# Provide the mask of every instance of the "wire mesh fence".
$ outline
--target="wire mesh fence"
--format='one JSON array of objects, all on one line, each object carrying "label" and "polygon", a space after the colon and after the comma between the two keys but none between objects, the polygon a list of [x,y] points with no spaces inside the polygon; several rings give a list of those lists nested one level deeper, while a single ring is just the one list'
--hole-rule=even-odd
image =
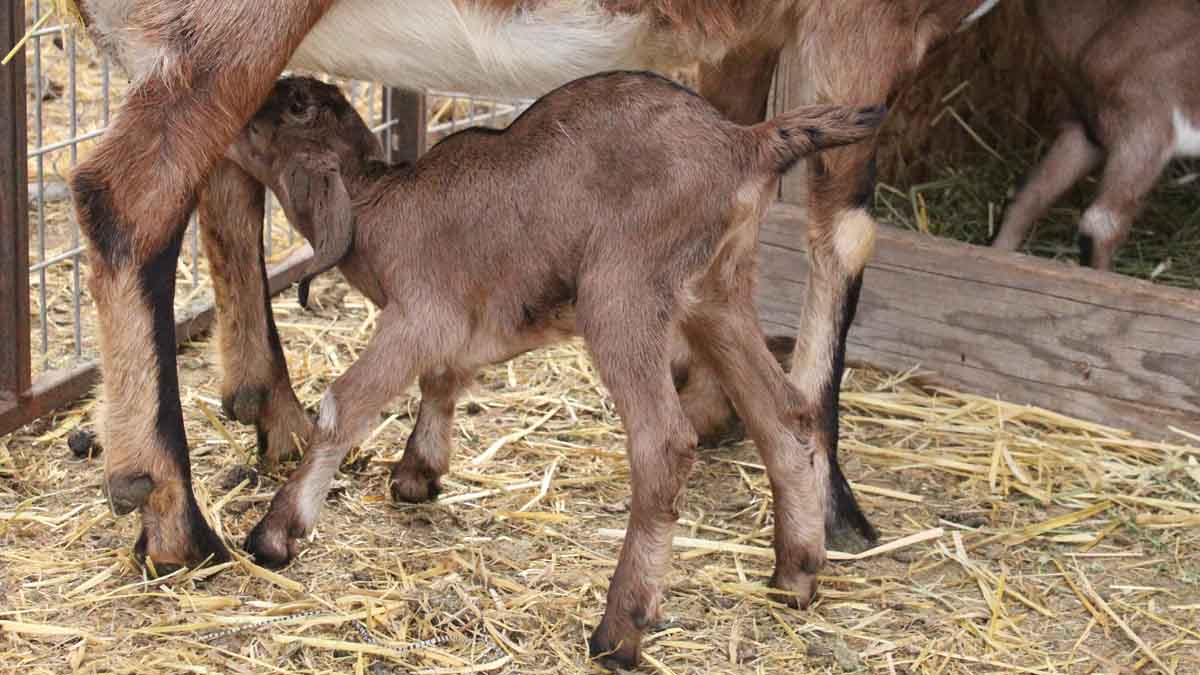
[{"label": "wire mesh fence", "polygon": [[[127,86],[124,78],[86,38],[65,26],[51,22],[32,31],[24,50],[25,74],[27,216],[22,226],[28,242],[29,335],[26,350],[32,380],[83,371],[98,358],[96,316],[87,287],[87,245],[74,214],[67,181],[74,166],[95,146],[116,114]],[[424,103],[418,119],[426,127],[417,130],[427,146],[462,128],[481,125],[496,128],[507,126],[532,102],[527,100],[496,100],[452,92],[430,92],[423,96],[404,100]],[[198,225],[193,215],[186,233],[178,267],[175,307],[177,317],[197,316],[211,306],[213,296],[208,267],[202,253]],[[393,108],[401,104],[393,91],[373,82],[337,81],[375,131],[385,137],[401,122]],[[270,194],[264,229],[264,248],[269,264],[283,259],[304,242],[287,222],[275,199]],[[12,0],[13,12],[24,1],[26,31],[51,10],[50,0]],[[22,336],[5,334],[0,340],[20,340]]]}]

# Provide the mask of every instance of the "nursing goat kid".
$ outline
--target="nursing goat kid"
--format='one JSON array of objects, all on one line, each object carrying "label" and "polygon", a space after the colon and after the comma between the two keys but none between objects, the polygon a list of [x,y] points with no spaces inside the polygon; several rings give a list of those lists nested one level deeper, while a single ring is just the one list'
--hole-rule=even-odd
[{"label": "nursing goat kid", "polygon": [[305,236],[345,241],[347,278],[382,308],[376,333],[355,363],[330,386],[322,400],[311,446],[245,544],[261,564],[283,566],[312,529],[339,464],[387,405],[420,376],[423,399],[416,427],[391,477],[392,494],[400,500],[423,501],[436,497],[436,481],[448,471],[451,417],[457,395],[478,368],[575,334],[583,336],[627,430],[632,499],[628,530],[609,592],[606,613],[590,640],[592,653],[619,667],[636,664],[643,630],[657,619],[678,505],[695,456],[697,434],[682,408],[673,383],[670,342],[677,335],[712,366],[762,455],[774,494],[775,586],[792,605],[808,606],[823,561],[828,457],[808,442],[813,419],[766,344],[754,307],[755,263],[760,221],[777,192],[780,175],[808,154],[871,137],[882,118],[882,108],[808,106],[748,128],[726,120],[708,102],[671,81],[646,73],[618,72],[578,79],[541,98],[505,131],[471,129],[445,139],[415,164],[390,166],[371,158],[370,132],[337,88],[311,79],[283,79],[234,145],[230,158],[278,194],[290,213],[308,213]]},{"label": "nursing goat kid", "polygon": [[[175,265],[189,213],[196,207],[217,297],[218,346],[223,366],[222,400],[239,421],[256,424],[263,457],[268,463],[295,452],[294,438],[306,439],[313,425],[291,388],[281,345],[271,315],[260,233],[264,188],[223,155],[287,66],[403,86],[451,89],[481,94],[538,95],[575,77],[617,67],[662,68],[700,62],[699,89],[728,119],[747,125],[763,120],[773,72],[784,44],[797,45],[809,103],[871,104],[887,99],[936,43],[996,5],[998,0],[77,0],[93,40],[123,68],[132,81],[122,111],[71,180],[79,225],[89,240],[89,285],[97,306],[104,395],[98,425],[105,452],[105,483],[114,514],[139,511],[143,526],[134,551],[160,569],[228,557],[224,545],[205,521],[195,500],[177,380],[173,305]],[[809,160],[809,280],[790,374],[814,423],[809,440],[830,462],[826,532],[846,548],[871,541],[876,533],[861,512],[837,463],[838,399],[847,330],[853,318],[864,267],[872,252],[876,224],[864,208],[873,191],[874,138]],[[710,368],[689,369],[685,394],[698,398],[720,389]],[[712,396],[713,410],[729,404]]]}]

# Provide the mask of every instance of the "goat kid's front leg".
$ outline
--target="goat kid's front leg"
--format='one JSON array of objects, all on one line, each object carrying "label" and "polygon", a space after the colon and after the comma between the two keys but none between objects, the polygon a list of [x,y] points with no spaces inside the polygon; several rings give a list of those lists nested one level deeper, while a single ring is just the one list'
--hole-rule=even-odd
[{"label": "goat kid's front leg", "polygon": [[298,541],[312,531],[335,474],[348,451],[369,433],[371,424],[388,402],[400,395],[423,366],[428,350],[405,322],[403,316],[385,309],[380,318],[381,327],[357,360],[329,387],[321,401],[318,420],[311,444],[298,467],[275,495],[267,512],[248,536],[245,547],[260,565],[278,568],[288,564],[298,551]]},{"label": "goat kid's front leg", "polygon": [[221,396],[224,410],[229,417],[245,424],[254,424],[258,432],[258,449],[264,465],[268,470],[299,452],[298,442],[307,443],[313,424],[292,389],[285,356],[272,313],[262,235],[265,200],[265,187],[231,161],[222,160],[212,172],[200,194],[198,212],[205,252],[210,263],[217,308],[216,335],[222,373]]},{"label": "goat kid's front leg", "polygon": [[[74,171],[71,182],[78,223],[89,240],[89,287],[97,305],[103,386],[99,425],[105,451],[105,482],[112,511],[118,515],[140,510],[143,525],[134,553],[153,562],[155,570],[227,558],[227,550],[206,522],[195,500],[178,384],[173,298],[177,256],[189,213],[196,204],[196,191],[268,92],[301,38],[332,1],[310,0],[306,2],[237,4],[216,18],[202,14],[177,16],[157,5],[132,14],[122,34],[167,42],[143,45],[147,54],[160,47],[163,57],[137,76],[121,111],[93,153]],[[258,25],[269,15],[273,29],[250,40],[237,32]],[[219,55],[222,64],[196,64],[198,54]]]},{"label": "goat kid's front leg", "polygon": [[448,472],[452,442],[454,411],[459,396],[474,374],[470,372],[440,367],[434,371],[421,376],[419,384],[421,397],[416,424],[407,441],[401,461],[393,467],[389,482],[392,498],[398,502],[421,503],[435,500],[441,491],[440,478]]}]

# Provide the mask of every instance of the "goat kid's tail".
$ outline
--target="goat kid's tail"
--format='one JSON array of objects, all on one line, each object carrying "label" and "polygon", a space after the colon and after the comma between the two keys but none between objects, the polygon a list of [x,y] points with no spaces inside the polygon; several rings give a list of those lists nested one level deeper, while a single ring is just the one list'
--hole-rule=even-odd
[{"label": "goat kid's tail", "polygon": [[797,108],[751,128],[760,138],[760,154],[766,167],[782,173],[790,169],[798,160],[825,149],[855,143],[874,135],[886,115],[886,105],[859,108],[836,105],[812,105]]}]

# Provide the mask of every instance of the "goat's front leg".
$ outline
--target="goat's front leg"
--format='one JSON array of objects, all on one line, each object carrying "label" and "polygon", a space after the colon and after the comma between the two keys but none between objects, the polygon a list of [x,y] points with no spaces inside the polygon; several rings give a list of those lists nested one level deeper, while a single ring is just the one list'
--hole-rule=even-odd
[{"label": "goat's front leg", "polygon": [[449,471],[455,405],[460,394],[473,376],[473,372],[440,367],[434,371],[421,376],[419,383],[421,398],[417,421],[407,441],[402,460],[393,467],[389,483],[393,499],[398,502],[420,503],[435,500],[441,491],[440,478]]},{"label": "goat's front leg", "polygon": [[[138,73],[121,112],[90,157],[77,168],[71,180],[78,222],[89,241],[89,286],[97,305],[103,385],[100,427],[105,450],[105,480],[112,510],[118,515],[140,510],[143,526],[134,553],[152,561],[156,569],[227,557],[227,551],[203,518],[195,499],[178,386],[173,300],[176,263],[185,225],[203,180],[271,88],[299,41],[333,0],[310,0],[303,2],[234,3],[218,13],[177,15],[165,3],[139,5],[118,37],[142,41],[141,52],[159,57],[143,60],[147,71]],[[272,30],[247,36],[269,18]],[[219,63],[198,63],[201,58],[219,59]]]},{"label": "goat's front leg", "polygon": [[[245,547],[261,565],[283,567],[298,553],[298,540],[311,532],[337,470],[348,451],[368,434],[372,423],[387,403],[404,392],[410,382],[430,360],[428,342],[400,313],[385,309],[380,318],[381,327],[355,363],[333,382],[322,399],[312,441],[299,466],[275,495],[267,513],[248,536]],[[430,330],[424,336],[437,337],[437,331]]]},{"label": "goat's front leg", "polygon": [[[599,374],[611,394],[626,429],[632,488],[632,501],[628,526],[616,569],[609,587],[604,617],[589,639],[590,654],[607,667],[631,668],[637,664],[643,632],[660,618],[663,578],[669,565],[672,531],[678,518],[679,501],[695,458],[697,436],[683,412],[672,381],[666,342],[667,334],[659,316],[635,316],[636,310],[608,315],[592,314],[582,324],[582,333],[586,338]],[[653,309],[654,300],[641,297],[609,305]]]},{"label": "goat's front leg", "polygon": [[1020,247],[1031,225],[1044,214],[1060,197],[1099,163],[1103,155],[1102,150],[1089,139],[1083,123],[1076,119],[1064,124],[1047,154],[1034,169],[1006,211],[1000,228],[992,244],[996,248],[1013,251]]},{"label": "goat's front leg", "polygon": [[200,195],[198,211],[205,252],[210,263],[217,308],[216,336],[222,373],[221,398],[227,416],[245,424],[254,424],[258,432],[258,449],[265,467],[269,468],[298,452],[297,441],[306,443],[313,425],[292,389],[285,357],[271,308],[262,234],[264,219],[265,187],[232,162],[223,159],[210,175]]}]

